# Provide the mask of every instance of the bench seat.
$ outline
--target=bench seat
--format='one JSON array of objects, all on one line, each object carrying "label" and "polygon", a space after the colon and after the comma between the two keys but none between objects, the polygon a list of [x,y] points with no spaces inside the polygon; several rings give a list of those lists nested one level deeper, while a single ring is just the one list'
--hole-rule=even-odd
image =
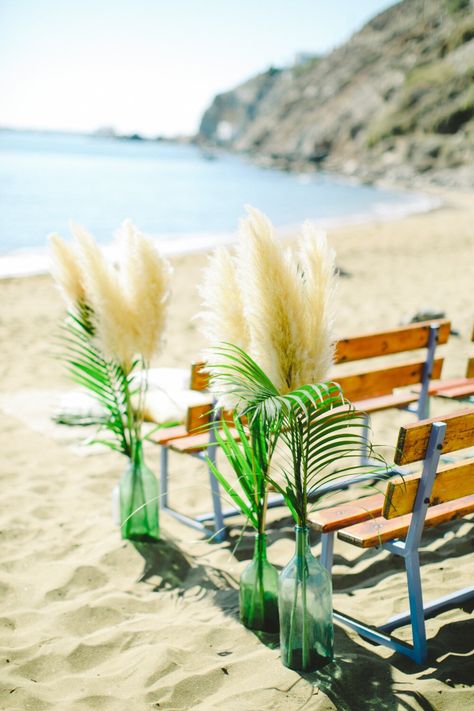
[{"label": "bench seat", "polygon": [[[375,547],[393,539],[404,538],[408,531],[413,514],[407,514],[391,519],[387,519],[382,516],[353,525],[338,531],[338,538],[362,548]],[[474,512],[474,495],[469,495],[458,499],[433,506],[428,509],[425,520],[425,528],[437,526],[441,523],[460,518]]]},{"label": "bench seat", "polygon": [[443,387],[436,391],[436,395],[440,397],[453,398],[453,399],[467,397],[474,395],[474,378],[470,378],[456,384],[450,384],[445,383]]},{"label": "bench seat", "polygon": [[394,408],[401,408],[418,401],[419,398],[418,394],[406,392],[407,393],[393,393],[386,395],[355,401],[353,404],[357,410],[368,414]]},{"label": "bench seat", "polygon": [[[172,450],[180,453],[191,454],[207,449],[210,442],[210,436],[209,432],[205,432],[194,435],[190,435],[173,440],[169,440],[167,444]],[[234,428],[229,428],[229,431],[235,440],[239,440],[239,436],[237,430]],[[223,430],[218,430],[219,435],[224,436]]]},{"label": "bench seat", "polygon": [[381,516],[385,496],[382,494],[377,494],[351,502],[325,509],[321,509],[312,513],[308,525],[315,530],[324,533],[335,531],[371,518]]},{"label": "bench seat", "polygon": [[185,425],[179,425],[170,427],[158,430],[148,439],[155,444],[162,445],[167,444],[171,441],[179,438],[189,436],[189,433]]}]

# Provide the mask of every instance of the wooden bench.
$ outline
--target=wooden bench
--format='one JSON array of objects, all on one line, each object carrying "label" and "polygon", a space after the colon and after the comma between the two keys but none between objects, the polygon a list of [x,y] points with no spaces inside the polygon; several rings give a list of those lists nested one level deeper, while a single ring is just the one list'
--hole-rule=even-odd
[{"label": "wooden bench", "polygon": [[[429,395],[444,398],[466,400],[471,401],[474,396],[474,357],[468,358],[465,377],[449,379],[450,380],[438,380],[431,383],[429,389]],[[474,324],[471,336],[471,342],[474,342]]]},{"label": "wooden bench", "polygon": [[[346,397],[354,402],[357,408],[367,414],[389,408],[415,406],[419,417],[427,412],[430,376],[440,377],[443,358],[435,358],[436,345],[447,343],[450,331],[450,323],[446,319],[410,325],[380,332],[366,334],[339,340],[334,357],[336,365],[407,352],[419,349],[426,349],[425,356],[408,362],[392,364],[387,367],[361,371],[339,376],[336,368],[330,377],[339,382]],[[225,535],[224,519],[239,514],[236,508],[222,509],[219,493],[219,486],[209,467],[213,511],[191,518],[170,508],[168,504],[168,467],[170,451],[193,456],[205,461],[208,456],[214,462],[216,455],[215,435],[211,423],[217,415],[213,411],[212,401],[209,397],[209,402],[188,408],[185,424],[161,430],[153,437],[153,441],[161,446],[161,507],[184,523],[208,534],[209,529],[206,524],[213,521],[213,537],[220,541]],[[191,368],[190,388],[206,392],[209,384],[204,362],[194,362]],[[269,503],[269,508],[283,504],[282,498],[274,496]],[[416,383],[422,384],[420,392],[416,393],[406,388]],[[231,423],[232,413],[226,413],[226,420]],[[210,428],[206,433],[202,430],[207,424]]]},{"label": "wooden bench", "polygon": [[[340,539],[363,548],[381,547],[405,559],[410,611],[393,618],[386,624],[376,630],[335,610],[334,617],[372,641],[383,644],[406,655],[420,663],[426,658],[426,645],[425,618],[444,608],[474,597],[474,586],[443,597],[423,607],[418,550],[423,530],[474,512],[474,458],[461,460],[443,467],[438,467],[441,454],[474,447],[474,408],[441,417],[414,423],[400,429],[395,461],[399,466],[423,461],[422,475],[412,475],[388,482],[385,495],[370,496],[350,503],[319,511],[311,517],[310,527],[321,532],[326,544],[323,548],[322,562],[331,574],[332,564],[332,542],[336,532]],[[388,634],[393,630],[408,623],[412,625],[413,647]]]},{"label": "wooden bench", "polygon": [[[339,383],[345,396],[354,404],[357,409],[369,415],[378,411],[394,408],[404,408],[415,412],[419,419],[429,416],[429,389],[431,378],[440,378],[444,358],[435,357],[436,347],[447,342],[450,332],[450,322],[446,320],[435,320],[408,325],[381,332],[376,332],[339,340],[335,352],[335,364],[364,361],[364,369],[352,373],[339,375],[337,366],[331,374],[331,379]],[[390,356],[402,353],[408,353],[420,349],[426,349],[424,357],[394,363]],[[384,357],[384,366],[373,369],[367,369],[366,360]],[[418,383],[418,392],[412,389]]]}]

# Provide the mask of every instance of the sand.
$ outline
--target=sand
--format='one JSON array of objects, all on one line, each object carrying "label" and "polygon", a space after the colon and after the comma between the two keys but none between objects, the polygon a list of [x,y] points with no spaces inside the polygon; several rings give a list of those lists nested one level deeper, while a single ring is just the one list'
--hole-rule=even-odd
[{"label": "sand", "polygon": [[[238,576],[251,554],[251,537],[246,533],[238,549],[239,520],[232,520],[229,542],[209,545],[199,534],[163,514],[162,521],[163,542],[153,547],[122,542],[111,518],[111,490],[125,467],[119,455],[78,445],[85,432],[56,426],[48,419],[63,392],[70,387],[55,357],[54,336],[64,308],[48,276],[0,281],[0,333],[2,345],[0,408],[1,467],[0,552],[0,709],[141,711],[151,709],[186,709],[238,711],[317,709],[465,709],[474,707],[474,671],[472,605],[448,611],[427,622],[430,658],[421,667],[385,648],[373,646],[336,624],[335,660],[320,673],[303,676],[282,667],[277,646],[243,628],[238,621]],[[396,325],[421,309],[444,310],[459,333],[446,347],[445,375],[464,373],[473,318],[474,196],[447,194],[445,206],[433,212],[396,221],[346,227],[329,233],[341,267],[351,275],[339,280],[337,333],[347,335]],[[406,608],[402,563],[376,551],[364,551],[338,542],[333,576],[335,607],[375,623]],[[473,516],[425,534],[422,551],[424,588],[427,600],[473,582]],[[155,365],[186,366],[204,345],[193,318],[198,306],[196,287],[207,256],[200,254],[175,258],[174,289],[165,350]],[[203,511],[209,508],[209,491],[203,466],[184,457],[171,459],[174,501],[187,511]],[[292,522],[282,509],[270,513],[269,559],[280,567],[290,559],[293,547]],[[395,444],[398,425],[413,419],[408,413],[395,412],[374,417],[375,441]],[[148,447],[147,462],[158,473],[158,450]],[[459,408],[459,404],[433,404],[434,414]],[[320,551],[317,535],[313,537],[315,554]],[[407,627],[399,633],[407,639]]]}]

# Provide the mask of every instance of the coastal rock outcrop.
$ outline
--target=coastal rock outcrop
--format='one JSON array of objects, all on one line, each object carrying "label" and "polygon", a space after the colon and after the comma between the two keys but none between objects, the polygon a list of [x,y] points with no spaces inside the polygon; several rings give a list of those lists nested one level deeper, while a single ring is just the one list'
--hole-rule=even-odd
[{"label": "coastal rock outcrop", "polygon": [[270,69],[228,92],[217,96],[203,116],[197,140],[202,143],[221,146],[257,157],[261,162],[299,170],[322,168],[371,181],[386,177],[399,181],[412,181],[418,176],[446,185],[474,185],[474,6],[469,0],[404,0],[375,17],[348,41],[325,57],[309,57],[283,70]]}]

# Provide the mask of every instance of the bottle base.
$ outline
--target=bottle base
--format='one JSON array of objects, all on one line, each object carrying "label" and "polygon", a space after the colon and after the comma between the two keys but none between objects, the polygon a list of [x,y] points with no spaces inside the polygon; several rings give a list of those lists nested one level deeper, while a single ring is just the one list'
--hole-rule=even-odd
[{"label": "bottle base", "polygon": [[308,658],[303,666],[303,654],[302,649],[293,649],[291,655],[286,658],[286,659],[282,657],[282,662],[284,666],[295,671],[309,673],[317,671],[321,669],[333,660],[333,656],[323,656],[314,651],[309,651]]}]

